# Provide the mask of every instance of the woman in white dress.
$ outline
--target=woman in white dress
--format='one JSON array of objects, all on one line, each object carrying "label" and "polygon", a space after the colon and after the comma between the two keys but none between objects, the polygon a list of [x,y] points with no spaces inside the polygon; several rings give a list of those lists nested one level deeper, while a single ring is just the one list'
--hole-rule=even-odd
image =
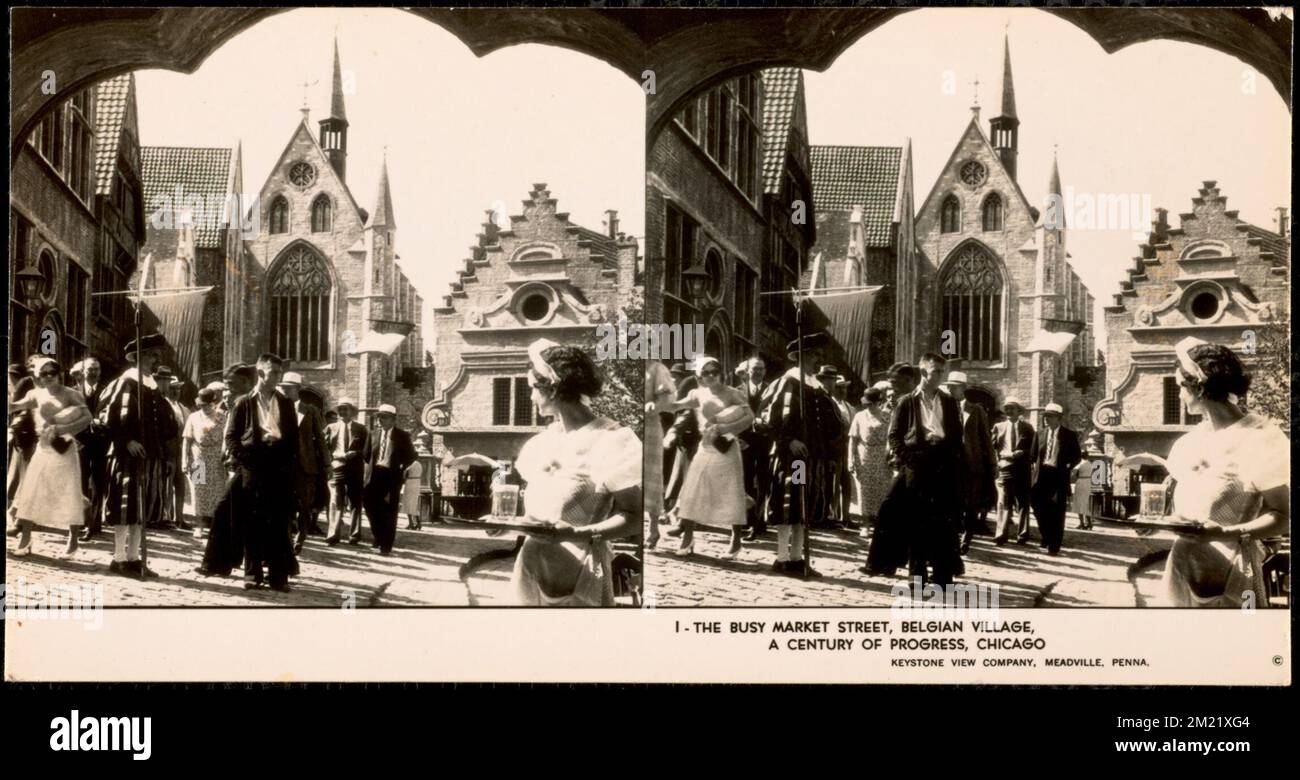
[{"label": "woman in white dress", "polygon": [[84,522],[87,503],[82,491],[78,446],[74,436],[90,425],[91,415],[81,394],[62,383],[60,365],[50,358],[39,358],[35,364],[37,388],[13,407],[34,408],[39,442],[27,468],[15,499],[15,512],[19,522],[20,534],[15,556],[25,556],[31,552],[33,528],[40,527],[67,531],[66,555],[75,553],[80,527]]},{"label": "woman in white dress", "polygon": [[677,505],[682,532],[677,555],[688,556],[694,552],[694,526],[708,524],[730,528],[730,545],[721,558],[734,559],[740,551],[742,537],[747,521],[747,508],[740,443],[733,435],[749,428],[753,422],[753,415],[744,392],[723,384],[721,363],[715,357],[701,356],[695,365],[700,385],[675,405],[679,408],[695,409],[702,442],[690,465]]},{"label": "woman in white dress", "polygon": [[864,522],[859,532],[862,538],[869,538],[871,529],[875,526],[880,506],[892,482],[892,474],[888,463],[887,440],[889,417],[885,407],[887,382],[880,382],[868,389],[863,398],[865,407],[854,416],[849,433],[849,455],[850,467],[856,483],[857,509]]},{"label": "woman in white dress", "polygon": [[518,604],[531,606],[613,606],[614,598],[611,570],[612,556],[607,541],[637,533],[642,509],[641,485],[642,445],[635,432],[591,411],[590,399],[601,391],[602,381],[592,360],[580,349],[541,339],[529,346],[531,398],[542,416],[552,416],[556,420],[522,446],[515,468],[527,484],[526,512],[530,520],[547,524],[529,532],[515,562],[512,581]]},{"label": "woman in white dress", "polygon": [[181,468],[187,479],[188,490],[183,510],[193,527],[193,538],[201,540],[204,528],[210,528],[217,503],[225,496],[226,472],[223,457],[224,432],[226,412],[216,406],[220,397],[218,388],[210,384],[198,392],[197,399],[200,408],[189,415],[182,429],[182,449]]},{"label": "woman in white dress", "polygon": [[1259,607],[1267,606],[1267,595],[1262,590],[1260,538],[1289,533],[1290,442],[1274,423],[1258,415],[1243,412],[1236,404],[1249,388],[1250,380],[1237,356],[1228,348],[1189,337],[1176,346],[1182,401],[1190,413],[1203,415],[1205,420],[1175,443],[1166,462],[1174,484],[1173,515],[1184,521],[1197,523],[1195,529],[1181,532],[1170,553],[1163,578],[1168,605],[1182,607],[1240,607],[1248,601]]}]

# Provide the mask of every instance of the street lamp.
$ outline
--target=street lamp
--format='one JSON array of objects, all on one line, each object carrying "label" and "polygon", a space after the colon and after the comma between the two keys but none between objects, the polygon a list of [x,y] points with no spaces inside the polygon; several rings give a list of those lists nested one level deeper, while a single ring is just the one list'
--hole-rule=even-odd
[{"label": "street lamp", "polygon": [[41,301],[45,281],[44,276],[33,265],[29,265],[14,275],[24,302],[30,306],[34,306]]},{"label": "street lamp", "polygon": [[701,308],[706,297],[706,293],[710,279],[710,275],[702,262],[698,260],[682,273],[687,286],[688,291],[694,306]]}]

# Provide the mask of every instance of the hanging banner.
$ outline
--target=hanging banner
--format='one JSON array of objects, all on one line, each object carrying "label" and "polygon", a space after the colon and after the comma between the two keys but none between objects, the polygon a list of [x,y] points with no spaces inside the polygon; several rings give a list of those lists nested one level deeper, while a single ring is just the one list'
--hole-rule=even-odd
[{"label": "hanging banner", "polygon": [[870,327],[875,300],[882,287],[876,286],[858,291],[820,294],[809,298],[810,329],[823,329],[833,341],[846,363],[863,383],[869,383],[869,350],[871,331]]},{"label": "hanging banner", "polygon": [[199,355],[201,347],[201,333],[203,306],[206,294],[211,288],[203,288],[198,290],[179,293],[146,294],[143,299],[147,315],[157,320],[156,330],[164,337],[175,353],[177,362],[176,373],[199,385]]}]

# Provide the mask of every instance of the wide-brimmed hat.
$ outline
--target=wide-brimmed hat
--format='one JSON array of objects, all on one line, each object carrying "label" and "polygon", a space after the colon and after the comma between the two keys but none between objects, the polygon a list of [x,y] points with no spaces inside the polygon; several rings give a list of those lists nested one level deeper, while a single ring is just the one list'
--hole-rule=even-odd
[{"label": "wide-brimmed hat", "polygon": [[[166,340],[159,334],[151,334],[143,336],[140,340],[139,348],[141,351],[160,350],[166,346]],[[133,339],[126,344],[124,351],[124,356],[128,359],[133,360],[137,349],[137,342]]]},{"label": "wide-brimmed hat", "polygon": [[804,334],[801,339],[796,339],[787,343],[786,348],[787,356],[795,355],[803,349],[804,350],[823,347],[829,343],[829,339],[826,333],[819,331],[814,331],[809,333]]},{"label": "wide-brimmed hat", "polygon": [[1023,411],[1025,408],[1024,404],[1015,396],[1008,396],[1004,401],[1002,405],[1003,409],[1013,406]]},{"label": "wide-brimmed hat", "polygon": [[967,385],[969,382],[967,374],[961,371],[951,371],[948,375],[943,384],[947,385],[952,384],[956,384]]},{"label": "wide-brimmed hat", "polygon": [[1052,414],[1063,415],[1064,413],[1062,406],[1056,403],[1048,403],[1043,410],[1043,414]]},{"label": "wide-brimmed hat", "polygon": [[376,415],[389,414],[396,416],[397,414],[397,409],[392,404],[381,404],[377,410]]},{"label": "wide-brimmed hat", "polygon": [[286,372],[282,377],[278,385],[288,385],[301,386],[303,382],[301,374],[294,372]]}]

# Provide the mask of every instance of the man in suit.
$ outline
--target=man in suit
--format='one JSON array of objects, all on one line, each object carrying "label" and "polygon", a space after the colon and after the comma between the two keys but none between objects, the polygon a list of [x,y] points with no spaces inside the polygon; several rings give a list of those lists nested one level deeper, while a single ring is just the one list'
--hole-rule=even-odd
[{"label": "man in suit", "polygon": [[767,533],[764,515],[764,503],[768,492],[767,487],[771,441],[760,419],[763,395],[768,386],[765,380],[767,368],[762,357],[754,356],[744,364],[745,376],[739,388],[745,395],[755,420],[749,429],[740,433],[737,437],[743,442],[742,459],[743,475],[746,492],[753,501],[753,506],[748,509],[747,522],[749,529],[746,539],[752,542]]},{"label": "man in suit", "polygon": [[417,458],[410,434],[396,426],[396,408],[388,404],[381,404],[377,413],[379,428],[367,443],[364,457],[365,465],[364,502],[372,533],[381,555],[390,556],[395,539],[397,515],[402,487],[408,468]]},{"label": "man in suit", "polygon": [[351,510],[349,544],[358,545],[361,539],[362,503],[364,479],[364,455],[369,431],[360,423],[355,421],[356,404],[348,398],[339,399],[336,409],[340,419],[326,428],[326,448],[330,458],[330,504],[326,544],[331,546],[339,544],[343,514],[346,508]]},{"label": "man in suit", "polygon": [[102,366],[94,356],[81,361],[82,381],[75,387],[81,393],[92,416],[92,424],[75,437],[80,444],[79,456],[82,474],[83,490],[90,502],[86,509],[85,529],[81,537],[81,541],[90,541],[101,532],[102,500],[106,482],[105,462],[107,451],[107,442],[104,435],[104,427],[97,421],[106,396],[107,383],[102,381]]},{"label": "man in suit", "polygon": [[919,387],[902,399],[893,416],[888,437],[900,465],[899,484],[901,507],[909,516],[909,568],[911,577],[941,585],[950,585],[954,577],[964,572],[955,531],[961,508],[961,482],[965,469],[965,452],[961,413],[956,400],[939,389],[946,372],[946,359],[936,353],[925,353],[918,362]]},{"label": "man in suit", "polygon": [[[181,441],[178,437],[167,443],[167,457],[165,467],[166,492],[165,499],[165,514],[160,525],[166,528],[189,529],[183,518],[183,507],[187,486],[185,475],[181,467]],[[165,402],[172,412],[177,421],[177,431],[183,431],[189,414],[177,399],[180,382],[168,366],[160,366],[155,371],[153,378]]]},{"label": "man in suit", "polygon": [[[894,478],[878,512],[876,527],[872,533],[866,564],[858,569],[869,576],[892,576],[899,566],[905,565],[909,560],[908,543],[910,519],[903,504],[903,485],[898,469],[898,455],[891,438],[887,443],[887,459],[894,472]],[[889,388],[885,411],[890,429],[899,408],[915,389],[917,378],[917,368],[905,362],[896,362],[888,368],[887,377]]]},{"label": "man in suit", "polygon": [[288,526],[294,511],[294,475],[297,467],[299,438],[297,413],[292,402],[276,389],[283,372],[281,359],[273,353],[263,353],[256,362],[257,382],[252,392],[235,400],[226,434],[227,454],[237,473],[231,496],[231,511],[244,515],[244,588],[254,589],[263,585],[264,569],[269,569],[269,585],[274,591],[289,591],[288,579],[295,564]]},{"label": "man in suit", "polygon": [[228,576],[244,559],[245,518],[232,507],[239,490],[238,476],[234,471],[227,443],[233,420],[233,410],[238,400],[251,392],[257,381],[257,368],[237,361],[225,370],[220,409],[225,415],[223,435],[223,459],[230,471],[226,475],[226,492],[214,509],[211,528],[206,544],[202,563],[195,571],[204,576]]},{"label": "man in suit", "polygon": [[1032,466],[1031,479],[1031,498],[1041,537],[1050,555],[1055,556],[1059,554],[1063,539],[1066,507],[1068,502],[1070,475],[1082,457],[1077,434],[1063,425],[1063,408],[1058,404],[1050,403],[1044,408],[1042,428],[1035,437],[1030,454]]},{"label": "man in suit", "polygon": [[1007,396],[1002,408],[1008,419],[996,423],[993,430],[993,439],[997,460],[997,520],[994,542],[1000,546],[1006,543],[1010,529],[1010,522],[1013,511],[1018,511],[1017,542],[1024,545],[1029,539],[1030,507],[1029,503],[1030,469],[1029,450],[1032,444],[1035,431],[1031,424],[1022,419],[1024,407],[1015,396]]},{"label": "man in suit", "polygon": [[963,430],[963,441],[966,459],[966,470],[963,475],[962,496],[962,538],[960,552],[964,555],[969,549],[974,534],[988,535],[983,516],[995,501],[994,476],[995,462],[990,427],[987,416],[982,407],[966,398],[965,392],[968,382],[967,374],[960,371],[952,371],[944,383],[944,388],[960,405]]},{"label": "man in suit", "polygon": [[323,535],[315,523],[314,514],[321,493],[326,490],[324,477],[329,463],[324,420],[319,410],[299,397],[302,381],[301,375],[295,372],[286,372],[277,387],[294,404],[298,422],[298,458],[294,478],[296,504],[294,517],[296,529],[294,548],[295,555],[301,552],[308,534]]}]

